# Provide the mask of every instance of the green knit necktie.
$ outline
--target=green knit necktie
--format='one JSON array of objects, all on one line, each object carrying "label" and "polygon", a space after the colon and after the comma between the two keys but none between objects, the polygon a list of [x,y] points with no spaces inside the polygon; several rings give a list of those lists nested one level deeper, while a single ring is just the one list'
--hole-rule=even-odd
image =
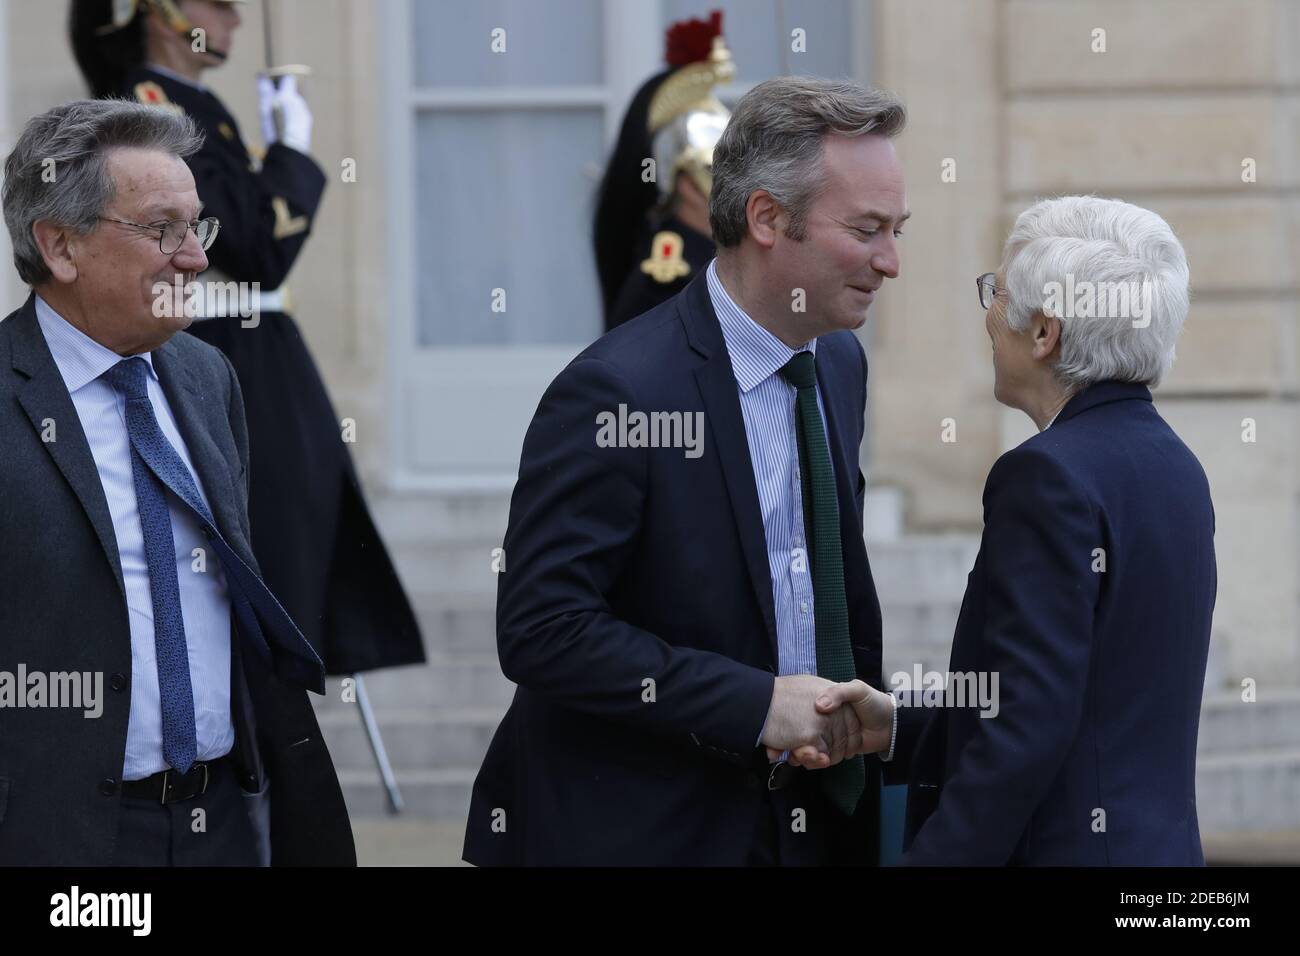
[{"label": "green knit necktie", "polygon": [[[781,375],[797,389],[796,416],[804,506],[804,521],[813,578],[817,669],[818,675],[834,682],[852,681],[857,676],[851,650],[835,480],[817,400],[814,355],[801,350],[781,370]],[[847,759],[824,771],[819,771],[827,797],[845,814],[852,813],[865,790],[865,768],[861,755]]]}]

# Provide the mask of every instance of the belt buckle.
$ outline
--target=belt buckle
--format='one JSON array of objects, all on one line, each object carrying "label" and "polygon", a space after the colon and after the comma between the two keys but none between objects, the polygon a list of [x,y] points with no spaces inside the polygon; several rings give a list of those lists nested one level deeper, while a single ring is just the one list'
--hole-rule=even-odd
[{"label": "belt buckle", "polygon": [[180,802],[205,793],[210,781],[210,768],[208,763],[197,763],[191,768],[191,772],[196,767],[201,767],[203,771],[203,781],[200,789],[169,801],[169,789],[173,786],[170,782],[172,774],[176,773],[182,778],[187,777],[189,773],[180,775],[173,767],[164,772],[160,799],[160,803],[164,805],[174,802]]}]

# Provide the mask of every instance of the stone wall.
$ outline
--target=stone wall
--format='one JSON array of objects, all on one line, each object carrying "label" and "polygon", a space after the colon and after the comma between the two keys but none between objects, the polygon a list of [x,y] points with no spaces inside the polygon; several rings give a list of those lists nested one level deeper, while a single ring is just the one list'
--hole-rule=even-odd
[{"label": "stone wall", "polygon": [[[883,0],[876,5],[876,83],[900,92],[912,114],[900,143],[914,218],[906,228],[903,276],[886,288],[873,329],[871,479],[903,489],[908,530],[979,529],[982,482],[995,456],[1032,433],[1024,415],[996,407],[991,396],[991,361],[973,278],[997,267],[1002,240],[1018,212],[1040,197],[1083,192],[1125,199],[1161,213],[1184,242],[1192,272],[1193,302],[1174,371],[1156,394],[1157,406],[1200,458],[1208,474],[1216,507],[1219,584],[1211,678],[1216,684],[1253,676],[1262,685],[1300,682],[1300,514],[1297,510],[1298,303],[1300,299],[1300,4],[1281,0],[1086,0],[974,0]],[[941,442],[941,420],[956,422],[956,442]],[[956,182],[942,182],[941,163],[955,159]],[[1242,441],[1244,419],[1255,421],[1256,442]],[[1255,182],[1243,182],[1243,161],[1254,160]],[[1099,30],[1105,30],[1105,52],[1094,52]]]}]

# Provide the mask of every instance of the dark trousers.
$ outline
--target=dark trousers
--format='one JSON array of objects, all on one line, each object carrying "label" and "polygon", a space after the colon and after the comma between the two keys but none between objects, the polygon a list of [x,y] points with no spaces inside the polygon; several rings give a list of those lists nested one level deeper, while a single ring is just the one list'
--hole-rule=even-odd
[{"label": "dark trousers", "polygon": [[822,794],[818,772],[796,769],[786,787],[765,793],[765,812],[760,813],[747,861],[748,866],[784,866],[875,865],[877,853],[873,821],[878,813],[878,802],[868,791],[851,820],[842,816]]},{"label": "dark trousers", "polygon": [[164,805],[157,801],[124,796],[120,798],[119,826],[113,861],[114,866],[259,866],[258,834],[249,816],[249,798],[240,787],[228,760],[213,763],[209,784],[205,793],[190,799]]}]

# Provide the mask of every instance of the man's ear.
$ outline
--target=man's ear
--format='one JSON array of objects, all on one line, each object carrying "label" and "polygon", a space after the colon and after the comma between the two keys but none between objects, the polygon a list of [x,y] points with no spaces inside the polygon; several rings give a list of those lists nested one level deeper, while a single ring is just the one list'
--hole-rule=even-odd
[{"label": "man's ear", "polygon": [[69,284],[76,280],[78,273],[75,258],[75,237],[67,228],[53,224],[46,220],[39,220],[32,226],[33,236],[45,263],[56,281],[63,284]]},{"label": "man's ear", "polygon": [[1060,319],[1055,316],[1049,316],[1039,311],[1031,320],[1031,327],[1033,338],[1032,357],[1036,360],[1043,360],[1053,355],[1060,343],[1061,325]]},{"label": "man's ear", "polygon": [[769,249],[774,245],[781,230],[785,227],[786,215],[779,203],[765,189],[752,192],[746,204],[747,221],[749,234],[759,246]]}]

